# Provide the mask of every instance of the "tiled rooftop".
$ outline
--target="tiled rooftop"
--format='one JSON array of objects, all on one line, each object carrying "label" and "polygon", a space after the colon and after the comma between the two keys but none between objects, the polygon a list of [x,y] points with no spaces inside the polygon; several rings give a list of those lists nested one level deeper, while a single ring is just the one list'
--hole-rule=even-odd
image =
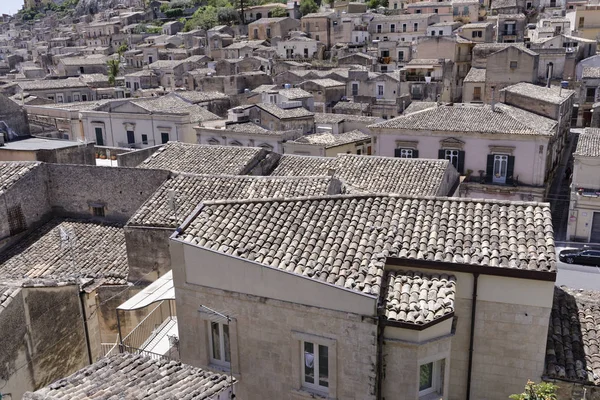
[{"label": "tiled rooftop", "polygon": [[336,134],[325,132],[327,133],[317,133],[303,136],[293,141],[294,143],[322,146],[325,148],[329,148],[343,145],[359,141],[370,140],[370,136],[358,130],[353,131]]},{"label": "tiled rooftop", "polygon": [[453,275],[439,274],[432,274],[410,271],[389,271],[385,307],[385,316],[389,321],[422,325],[427,324],[454,312],[454,304],[456,289],[456,279]]},{"label": "tiled rooftop", "polygon": [[576,92],[574,90],[562,89],[557,86],[552,86],[549,88],[532,84],[530,83],[523,82],[501,89],[504,91],[517,94],[536,100],[548,102],[556,104],[560,104],[566,100]]},{"label": "tiled rooftop", "polygon": [[480,267],[534,271],[545,273],[556,272],[555,251],[550,209],[549,204],[465,199],[400,197],[391,195],[369,195],[357,196],[337,196],[284,200],[274,199],[219,202],[206,202],[203,207],[178,236],[183,241],[226,254],[254,261],[261,264],[368,294],[377,295],[381,288],[385,263],[388,257],[436,262],[457,263]]},{"label": "tiled rooftop", "polygon": [[67,400],[116,399],[139,400],[152,398],[157,399],[207,400],[217,398],[219,394],[231,386],[232,382],[227,374],[208,371],[181,363],[177,361],[155,360],[148,356],[125,353],[115,355],[101,359],[65,378],[57,381],[33,393],[27,392],[24,397],[25,400]]},{"label": "tiled rooftop", "polygon": [[176,91],[175,95],[184,99],[194,104],[207,101],[228,99],[230,97],[223,93],[215,91]]},{"label": "tiled rooftop", "polygon": [[582,75],[582,79],[595,79],[600,78],[600,67],[583,67]]},{"label": "tiled rooftop", "polygon": [[258,148],[229,146],[198,145],[179,142],[169,142],[158,150],[151,156],[137,167],[153,169],[161,169],[194,174],[223,174],[236,175],[243,174],[248,166],[263,156],[265,150]]},{"label": "tiled rooftop", "polygon": [[271,114],[277,118],[282,119],[303,118],[312,117],[314,114],[303,107],[299,107],[288,109],[283,109],[275,104],[267,103],[260,103],[255,106]]},{"label": "tiled rooftop", "polygon": [[324,78],[320,79],[312,79],[304,82],[301,84],[304,84],[308,82],[311,82],[319,86],[327,88],[332,87],[344,86],[346,84],[343,82],[328,78]]},{"label": "tiled rooftop", "polygon": [[0,163],[0,194],[3,194],[9,187],[15,183],[21,178],[40,165],[40,162],[16,162],[4,161]]},{"label": "tiled rooftop", "polygon": [[486,72],[487,72],[486,68],[476,68],[472,67],[469,71],[467,75],[464,80],[464,82],[479,82],[477,83],[485,82],[486,78]]},{"label": "tiled rooftop", "polygon": [[[0,278],[4,279],[27,280],[51,280],[57,282],[71,282],[81,278],[103,279],[108,283],[125,284],[128,274],[128,268],[124,232],[122,226],[105,224],[88,221],[81,221],[55,218],[45,224],[26,236],[16,244],[0,254]],[[61,235],[67,235],[71,238],[69,242],[61,241]]]},{"label": "tiled rooftop", "polygon": [[404,110],[403,115],[407,115],[416,112],[436,107],[437,106],[437,102],[420,101],[412,101],[409,106]]},{"label": "tiled rooftop", "polygon": [[[212,200],[247,199],[286,198],[327,195],[331,180],[329,177],[273,177],[251,176],[218,176],[180,175],[166,181],[137,211],[129,221],[128,225],[140,226],[177,227],[201,202]],[[171,204],[171,196],[177,211],[175,212]]]},{"label": "tiled rooftop", "polygon": [[[420,130],[435,131],[457,131],[465,133],[532,135],[551,136],[553,133],[531,124],[515,116],[510,108],[496,107],[495,111],[488,105],[481,105],[455,104],[453,105],[444,105],[414,113],[397,117],[393,119],[381,122],[370,126],[370,128],[391,129],[406,129],[416,131]],[[538,115],[524,111],[528,117],[535,119]]]},{"label": "tiled rooftop", "polygon": [[[336,158],[315,157],[288,155],[282,156],[278,165],[271,175],[276,176],[319,176],[328,175],[330,171],[335,171],[334,176],[343,180],[351,191],[361,193],[390,193],[427,196],[448,195],[448,193],[442,193],[442,187],[445,183],[446,172],[451,165],[446,160],[404,159],[391,157],[363,156],[343,154],[339,154]],[[449,173],[450,179],[458,179],[458,172]]]},{"label": "tiled rooftop", "polygon": [[575,149],[574,155],[578,156],[593,157],[600,157],[600,129],[596,128],[585,128],[583,133],[580,134],[579,137],[576,150]]},{"label": "tiled rooftop", "polygon": [[600,323],[600,292],[569,289],[565,287],[560,288],[555,287],[553,303],[548,333],[546,353],[546,376],[576,382],[600,385],[600,354],[598,350],[600,345],[600,331],[598,327]]},{"label": "tiled rooftop", "polygon": [[23,91],[40,90],[60,89],[73,88],[82,88],[88,86],[83,82],[77,78],[67,78],[65,79],[60,79],[40,80],[19,82],[18,84]]}]

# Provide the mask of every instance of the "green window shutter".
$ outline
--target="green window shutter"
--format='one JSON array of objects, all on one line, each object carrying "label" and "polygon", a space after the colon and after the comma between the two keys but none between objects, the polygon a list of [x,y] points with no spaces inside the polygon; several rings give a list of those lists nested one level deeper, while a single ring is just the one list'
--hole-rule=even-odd
[{"label": "green window shutter", "polygon": [[438,152],[438,159],[445,159],[445,149],[440,149]]},{"label": "green window shutter", "polygon": [[394,151],[394,156],[397,157],[401,157],[401,150],[403,149],[399,148],[396,148]]},{"label": "green window shutter", "polygon": [[464,174],[465,152],[466,151],[459,151],[458,160],[458,169],[457,167],[458,172],[462,175]]},{"label": "green window shutter", "polygon": [[513,184],[515,181],[513,174],[514,176],[514,166],[515,158],[514,156],[510,156],[508,157],[507,168],[507,176],[506,183],[509,184]]},{"label": "green window shutter", "polygon": [[486,183],[491,183],[493,178],[494,158],[494,156],[495,155],[491,154],[487,156],[486,176]]}]

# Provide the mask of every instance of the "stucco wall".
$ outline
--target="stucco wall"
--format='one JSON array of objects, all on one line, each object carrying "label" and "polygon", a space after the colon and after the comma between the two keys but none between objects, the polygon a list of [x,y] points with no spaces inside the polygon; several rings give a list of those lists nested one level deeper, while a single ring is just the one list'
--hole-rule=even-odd
[{"label": "stucco wall", "polygon": [[393,157],[395,148],[397,148],[396,141],[418,141],[419,158],[438,159],[438,151],[441,147],[440,141],[446,138],[453,137],[465,142],[464,148],[465,154],[465,172],[470,169],[477,175],[479,170],[486,170],[487,160],[487,155],[492,154],[489,146],[514,146],[513,156],[515,156],[514,175],[521,182],[540,186],[544,184],[546,156],[547,143],[548,139],[540,137],[532,138],[515,135],[511,137],[510,135],[496,135],[492,138],[484,135],[461,135],[457,132],[442,132],[422,131],[413,133],[401,130],[390,130],[385,133],[373,132],[377,137],[376,147],[377,155]]}]

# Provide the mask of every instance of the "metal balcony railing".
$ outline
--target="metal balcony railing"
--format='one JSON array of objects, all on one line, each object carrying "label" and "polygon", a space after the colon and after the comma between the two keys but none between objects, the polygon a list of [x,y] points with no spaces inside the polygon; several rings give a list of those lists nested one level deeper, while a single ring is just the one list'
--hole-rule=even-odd
[{"label": "metal balcony railing", "polygon": [[174,319],[174,304],[172,304],[172,300],[163,300],[126,336],[122,340],[122,345],[143,351],[144,349],[144,344],[149,343],[151,338],[159,331],[167,319]]}]

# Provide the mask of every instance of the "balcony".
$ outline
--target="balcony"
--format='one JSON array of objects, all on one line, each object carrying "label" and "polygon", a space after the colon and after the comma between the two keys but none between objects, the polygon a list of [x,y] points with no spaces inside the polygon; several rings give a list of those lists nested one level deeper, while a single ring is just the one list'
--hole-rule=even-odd
[{"label": "balcony", "polygon": [[[179,359],[179,348],[177,319],[175,309],[174,290],[171,271],[157,280],[117,308],[117,320],[120,340],[116,343],[116,347],[108,349],[104,346],[103,350],[110,352],[117,351],[121,352],[140,353],[156,358]],[[139,311],[150,310],[146,316],[125,336],[124,334],[127,328],[121,319],[125,322],[124,313],[134,312],[135,314],[128,320],[134,320]]]},{"label": "balcony", "polygon": [[433,77],[424,75],[422,74],[407,74],[405,75],[404,76],[404,80],[410,82],[418,82],[429,83],[438,81],[438,78]]}]

